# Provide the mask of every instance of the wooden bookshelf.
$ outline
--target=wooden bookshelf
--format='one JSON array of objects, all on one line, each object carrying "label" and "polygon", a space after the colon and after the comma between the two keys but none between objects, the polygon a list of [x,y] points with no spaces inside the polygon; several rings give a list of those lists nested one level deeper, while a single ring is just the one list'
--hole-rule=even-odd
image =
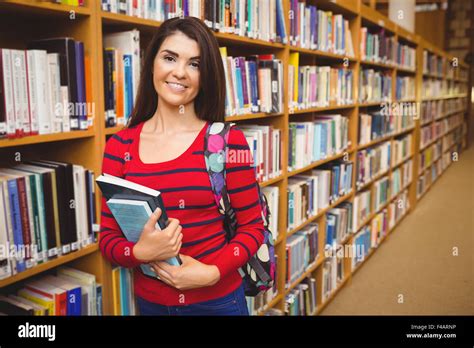
[{"label": "wooden bookshelf", "polygon": [[[359,124],[359,114],[381,106],[381,102],[360,103],[358,97],[359,71],[366,68],[388,72],[392,77],[392,102],[421,102],[427,100],[446,100],[456,98],[467,98],[468,94],[460,93],[422,98],[423,78],[431,78],[467,85],[467,80],[458,74],[448,77],[445,68],[442,75],[423,71],[423,51],[427,50],[449,61],[453,57],[418,36],[403,29],[375,10],[362,4],[362,0],[316,0],[317,8],[343,15],[349,20],[355,56],[351,57],[284,44],[262,41],[227,33],[214,33],[220,46],[226,46],[245,55],[252,51],[272,53],[283,62],[284,90],[288,90],[288,64],[290,53],[297,52],[313,65],[324,63],[333,66],[340,66],[343,60],[347,58],[354,73],[354,103],[347,105],[333,105],[302,110],[289,110],[288,95],[284,95],[284,110],[277,114],[256,113],[226,117],[226,121],[271,124],[282,131],[281,175],[259,184],[260,186],[277,185],[280,191],[279,203],[278,240],[274,242],[279,261],[277,268],[277,283],[278,295],[261,310],[260,315],[270,308],[285,310],[285,295],[307,277],[316,277],[318,306],[314,314],[319,314],[356,272],[378,248],[371,250],[364,260],[353,270],[351,258],[344,259],[344,278],[326,301],[322,301],[322,272],[325,257],[323,252],[326,226],[326,212],[344,202],[353,202],[354,195],[361,190],[372,187],[373,182],[384,176],[392,180],[392,171],[411,158],[413,167],[412,180],[407,185],[410,207],[387,233],[391,233],[416,206],[417,201],[422,198],[444,171],[433,180],[422,193],[417,194],[418,179],[436,163],[432,163],[424,170],[419,172],[420,150],[420,119],[416,119],[413,127],[398,132],[364,144],[358,144]],[[97,174],[101,173],[102,156],[107,138],[120,130],[122,126],[106,128],[104,118],[103,38],[106,33],[122,31],[137,28],[142,36],[149,38],[161,22],[102,11],[100,1],[85,0],[85,7],[75,7],[34,0],[5,0],[0,2],[0,47],[25,49],[28,41],[45,37],[68,36],[84,42],[85,54],[90,57],[92,73],[92,99],[95,107],[94,124],[89,130],[0,140],[0,156],[7,159],[15,152],[24,152],[35,158],[48,158],[63,161],[68,161],[83,165]],[[286,219],[288,214],[287,193],[289,178],[345,157],[353,162],[353,190],[298,226],[288,231]],[[288,171],[289,122],[304,119],[305,115],[318,115],[336,111],[349,118],[349,136],[350,146],[347,150],[299,169]],[[0,282],[0,289],[64,264],[95,274],[98,282],[103,285],[104,315],[113,313],[112,292],[112,265],[102,257],[97,243],[90,246],[37,266]],[[398,41],[416,48],[416,69],[412,70],[394,65],[360,59],[360,30],[362,26],[383,28]],[[361,187],[356,186],[356,164],[357,152],[409,134],[413,135],[410,156]],[[287,289],[285,284],[286,272],[285,262],[287,237],[313,222],[319,225],[320,257]],[[395,84],[397,74],[415,77],[416,95],[414,99],[397,101]],[[357,229],[369,224],[377,212],[373,212]],[[351,234],[342,243],[352,245],[354,238]],[[388,200],[378,211],[385,209],[398,195]],[[289,13],[289,1],[284,0],[284,12]],[[467,123],[467,111],[463,109],[455,111],[463,114]],[[459,69],[469,69],[464,63],[459,63]],[[97,194],[96,205],[100,207],[101,197]],[[290,19],[286,17],[286,26],[288,34]],[[447,151],[452,151],[458,144],[454,144]],[[96,217],[100,221],[100,208]],[[451,110],[444,117],[454,114]],[[385,235],[379,245],[387,239]],[[439,118],[423,125],[436,122]]]}]

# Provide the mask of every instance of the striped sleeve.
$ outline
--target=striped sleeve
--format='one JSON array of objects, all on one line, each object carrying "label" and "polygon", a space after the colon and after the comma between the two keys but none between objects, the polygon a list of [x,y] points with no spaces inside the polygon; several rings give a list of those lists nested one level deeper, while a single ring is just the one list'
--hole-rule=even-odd
[{"label": "striped sleeve", "polygon": [[[99,246],[102,253],[106,259],[113,263],[123,267],[131,268],[139,266],[142,263],[133,256],[133,247],[135,243],[128,241],[124,236],[106,203],[106,199],[102,196],[101,213],[101,222],[99,238]],[[111,137],[107,142],[105,147],[102,165],[102,172],[119,177],[123,177],[123,162],[129,159],[127,151],[128,146],[124,144],[130,141],[120,136],[122,132]]]},{"label": "striped sleeve", "polygon": [[255,171],[251,154],[245,137],[242,131],[235,128],[232,128],[229,134],[229,152],[226,164],[226,186],[228,191],[231,204],[236,213],[237,227],[236,233],[234,237],[225,248],[215,264],[218,268],[220,272],[221,278],[244,265],[257,251],[264,239],[264,229],[259,200]]}]

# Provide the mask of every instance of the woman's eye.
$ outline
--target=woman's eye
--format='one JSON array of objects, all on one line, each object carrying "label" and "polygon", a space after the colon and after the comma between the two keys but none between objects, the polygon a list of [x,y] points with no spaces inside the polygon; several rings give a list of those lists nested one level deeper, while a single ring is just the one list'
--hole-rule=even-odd
[{"label": "woman's eye", "polygon": [[170,61],[174,61],[174,57],[170,56],[165,56],[164,59]]},{"label": "woman's eye", "polygon": [[196,68],[199,68],[199,63],[195,62],[190,64],[192,65],[192,66]]}]

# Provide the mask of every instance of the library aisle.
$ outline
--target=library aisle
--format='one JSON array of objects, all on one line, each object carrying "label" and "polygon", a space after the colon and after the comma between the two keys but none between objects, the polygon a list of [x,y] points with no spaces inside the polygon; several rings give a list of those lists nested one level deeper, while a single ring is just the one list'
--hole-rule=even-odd
[{"label": "library aisle", "polygon": [[[453,164],[417,205],[415,210],[408,215],[380,247],[383,251],[375,253],[320,314],[322,315],[472,315],[474,311],[473,257],[474,205],[474,190],[472,185],[474,169],[474,145],[461,154],[459,162]],[[458,256],[452,256],[456,251],[458,247]]]}]

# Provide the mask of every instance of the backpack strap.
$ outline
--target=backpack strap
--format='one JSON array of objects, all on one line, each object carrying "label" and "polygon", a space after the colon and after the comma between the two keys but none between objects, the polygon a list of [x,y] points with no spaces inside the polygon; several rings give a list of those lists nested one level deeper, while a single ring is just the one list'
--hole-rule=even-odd
[{"label": "backpack strap", "polygon": [[215,122],[209,124],[205,134],[204,145],[204,154],[206,166],[209,176],[214,197],[220,213],[224,215],[227,212],[233,212],[230,206],[230,202],[227,193],[225,182],[226,177],[225,172],[225,164],[228,150],[227,146],[230,130],[234,123],[219,122]]}]

